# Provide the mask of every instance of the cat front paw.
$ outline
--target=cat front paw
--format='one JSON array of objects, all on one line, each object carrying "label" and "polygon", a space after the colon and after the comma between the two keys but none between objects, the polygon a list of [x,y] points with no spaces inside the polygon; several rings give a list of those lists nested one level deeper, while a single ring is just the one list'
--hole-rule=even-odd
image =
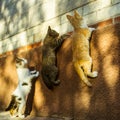
[{"label": "cat front paw", "polygon": [[71,36],[69,35],[71,34],[63,34],[60,38],[65,40],[66,39]]}]

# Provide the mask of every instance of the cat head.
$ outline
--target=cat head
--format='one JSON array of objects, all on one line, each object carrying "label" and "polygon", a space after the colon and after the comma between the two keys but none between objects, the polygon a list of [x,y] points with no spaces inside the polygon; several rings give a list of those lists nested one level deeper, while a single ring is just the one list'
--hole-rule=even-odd
[{"label": "cat head", "polygon": [[22,58],[16,57],[16,65],[17,69],[19,67],[25,67],[27,64],[28,63],[26,59]]},{"label": "cat head", "polygon": [[59,34],[59,33],[52,29],[51,28],[49,25],[48,29],[47,34],[44,40],[44,45],[48,45],[49,46],[53,45],[57,38],[58,38]]},{"label": "cat head", "polygon": [[73,16],[69,15],[66,15],[67,18],[71,24],[74,28],[86,27],[86,25],[87,27],[86,22],[82,16],[78,14],[80,13],[76,12],[78,11],[74,11],[74,15]]},{"label": "cat head", "polygon": [[50,28],[52,27],[48,26],[48,30],[47,34],[53,38],[57,38],[59,35],[59,33],[52,29]]}]

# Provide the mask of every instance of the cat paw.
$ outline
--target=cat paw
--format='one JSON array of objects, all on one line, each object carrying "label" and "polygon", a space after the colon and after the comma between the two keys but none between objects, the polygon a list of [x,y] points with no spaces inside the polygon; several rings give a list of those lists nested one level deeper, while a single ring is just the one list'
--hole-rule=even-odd
[{"label": "cat paw", "polygon": [[10,115],[10,118],[16,118],[18,116],[14,115]]},{"label": "cat paw", "polygon": [[37,78],[39,75],[39,71],[37,71],[36,76]]},{"label": "cat paw", "polygon": [[98,76],[98,72],[97,71],[93,71],[92,75],[93,73],[93,77],[97,77]]},{"label": "cat paw", "polygon": [[51,81],[56,85],[59,85],[60,84],[60,80],[59,79],[55,81]]},{"label": "cat paw", "polygon": [[25,115],[19,115],[18,117],[22,119],[25,118]]},{"label": "cat paw", "polygon": [[86,83],[88,87],[92,87],[92,84],[89,82]]},{"label": "cat paw", "polygon": [[84,80],[84,82],[88,87],[92,87],[92,84],[87,80],[88,81]]},{"label": "cat paw", "polygon": [[88,87],[92,87],[92,84],[91,83],[87,83],[87,85]]},{"label": "cat paw", "polygon": [[91,32],[97,29],[93,28],[89,28],[89,29]]},{"label": "cat paw", "polygon": [[66,39],[71,36],[70,35],[70,34],[63,34],[61,37],[61,39]]}]

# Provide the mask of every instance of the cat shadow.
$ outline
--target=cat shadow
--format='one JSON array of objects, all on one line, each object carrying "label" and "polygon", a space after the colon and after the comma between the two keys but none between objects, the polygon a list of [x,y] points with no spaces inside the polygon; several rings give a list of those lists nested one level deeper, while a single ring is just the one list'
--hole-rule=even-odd
[{"label": "cat shadow", "polygon": [[27,98],[25,110],[24,115],[25,113],[25,118],[26,116],[27,118],[28,114],[29,116],[32,110],[33,103],[35,91],[35,84],[38,77],[36,79],[35,77],[32,81],[32,85],[31,90]]}]

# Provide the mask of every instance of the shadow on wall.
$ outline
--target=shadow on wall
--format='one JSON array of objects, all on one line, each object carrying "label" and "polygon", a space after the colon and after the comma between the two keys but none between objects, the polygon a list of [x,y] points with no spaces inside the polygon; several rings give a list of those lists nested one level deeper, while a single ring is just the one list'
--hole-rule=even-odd
[{"label": "shadow on wall", "polygon": [[[3,39],[11,37],[11,38],[6,41],[0,43],[0,45],[2,52],[6,52],[8,50],[12,50],[22,46],[24,46],[31,43],[40,41],[42,38],[43,40],[43,34],[45,34],[47,29],[48,25],[55,26],[59,26],[60,24],[60,18],[54,21],[56,22],[51,21],[49,23],[48,21],[55,17],[59,15],[59,9],[61,9],[56,7],[58,6],[60,1],[56,2],[58,3],[52,2],[49,3],[49,2],[38,0],[29,0],[31,1],[24,0],[16,1],[18,0],[13,1],[9,0],[3,0],[5,1],[0,1],[0,23],[1,30],[0,33],[0,39],[3,40]],[[36,33],[40,33],[41,38],[39,38],[39,40],[32,40],[29,38],[33,37],[35,39],[34,36]],[[34,28],[36,29],[28,29],[32,27],[32,28],[36,27]],[[45,23],[44,22],[46,21],[45,25],[41,23]],[[39,25],[40,26],[36,28],[37,25]],[[13,36],[17,34],[19,35],[15,36]],[[63,10],[62,13],[60,14],[63,14]],[[51,12],[48,11],[51,10]]]},{"label": "shadow on wall", "polygon": [[96,82],[95,81],[94,90],[92,94],[90,102],[89,111],[87,115],[87,119],[90,120],[88,119],[92,120],[92,118],[99,120],[100,119],[104,120],[107,119],[113,120],[117,120],[119,116],[118,114],[120,111],[119,107],[120,107],[119,99],[118,94],[120,91],[118,88],[120,80],[119,77],[119,71],[120,61],[119,47],[120,41],[118,35],[119,37],[120,28],[120,24],[116,24],[116,25],[104,28],[95,32],[93,35],[91,43],[92,50],[93,62],[97,60],[97,64],[95,64],[94,67],[97,65],[97,69],[99,70],[99,75]]},{"label": "shadow on wall", "polygon": [[[21,1],[16,0],[12,1],[13,0],[3,0],[5,1],[0,1],[0,25],[1,30],[0,33],[0,39],[3,40],[12,36],[12,38],[9,38],[11,39],[0,43],[1,50],[4,52],[4,51],[11,50],[15,49],[21,46],[25,46],[27,44],[40,41],[41,39],[41,38],[38,40],[30,40],[31,37],[35,35],[33,34],[40,33],[40,36],[43,37],[43,33],[44,34],[46,33],[42,31],[44,31],[47,29],[48,25],[50,25],[55,28],[57,27],[55,26],[59,26],[60,31],[66,31],[63,29],[69,30],[68,28],[66,29],[67,28],[63,25],[65,27],[61,27],[64,22],[60,16],[84,4],[86,4],[90,2],[88,1],[84,1],[72,0],[60,1],[62,0],[55,1],[49,2],[51,1],[32,0],[26,1],[28,0],[19,0]],[[56,19],[52,21],[53,18],[58,18]],[[13,36],[17,34],[19,35],[17,36]],[[19,34],[22,32],[23,32],[23,34]],[[33,28],[34,29],[29,29],[29,28]],[[39,29],[43,28],[42,29],[42,30]],[[38,26],[40,27],[35,27]],[[49,11],[50,9],[50,13]]]},{"label": "shadow on wall", "polygon": [[14,57],[12,56],[8,56],[10,57],[5,58],[7,57],[0,58],[0,87],[1,85],[0,90],[0,101],[1,105],[0,109],[3,110],[5,109],[5,105],[11,97],[11,93],[14,89],[15,85],[16,87],[17,82],[18,82],[16,78],[17,78],[16,72],[15,70]]},{"label": "shadow on wall", "polygon": [[[61,10],[61,6],[60,8],[59,4],[62,4],[61,1],[55,2],[49,2],[49,3],[45,1],[37,0],[29,0],[31,1],[23,0],[18,1],[16,0],[15,1],[9,0],[3,0],[5,1],[0,1],[0,16],[1,32],[0,30],[1,39],[14,35],[21,31],[26,30],[29,28],[33,27],[51,19],[61,14],[63,14],[64,11],[59,11]],[[62,7],[63,8],[66,8],[67,4],[68,1],[66,1]],[[51,12],[48,11],[51,10]],[[60,22],[61,21],[57,22],[60,23]],[[69,9],[70,11],[70,8]],[[54,23],[53,24],[54,26]]]},{"label": "shadow on wall", "polygon": [[[31,0],[27,1],[28,0],[19,0],[21,1],[16,0],[12,1],[13,0],[3,0],[5,1],[0,1],[0,21],[1,29],[0,34],[2,39],[12,35],[16,34],[21,31],[26,30],[32,27],[34,27],[46,21],[48,21],[59,16],[64,14],[74,9],[84,3],[84,2],[82,1],[78,2],[77,0],[72,0],[60,1],[62,0],[54,1],[49,2],[51,1],[33,0],[35,1]],[[61,22],[59,18],[58,20],[57,27]],[[56,23],[52,23],[53,25]],[[89,1],[85,2],[86,3],[89,3],[87,2]]]},{"label": "shadow on wall", "polygon": [[[92,88],[88,88],[84,83],[80,81],[77,75],[74,70],[72,62],[71,40],[69,39],[68,39],[64,42],[57,55],[57,59],[59,70],[59,79],[61,80],[61,84],[59,86],[55,87],[54,91],[51,91],[47,89],[42,80],[41,75],[39,81],[36,82],[35,95],[34,97],[33,110],[31,114],[34,114],[38,116],[59,116],[63,117],[64,116],[68,116],[75,119],[82,120],[87,120],[100,119],[104,120],[108,119],[113,120],[117,120],[119,116],[120,109],[119,108],[120,106],[118,93],[119,95],[120,91],[118,87],[119,85],[119,67],[120,63],[119,58],[119,40],[120,24],[115,24],[117,25],[107,27],[96,31],[93,34],[91,42],[91,55],[93,59],[93,68],[94,70],[98,70],[99,74],[99,76],[93,80],[91,79],[93,86]],[[36,63],[40,65],[41,61],[40,55],[38,61],[36,55],[37,57],[38,50],[40,50],[40,48],[36,48],[29,53],[28,52],[30,61],[31,59],[31,64]],[[40,66],[38,68],[39,69],[41,69]],[[36,59],[35,61],[33,60]]]},{"label": "shadow on wall", "polygon": [[[0,55],[0,87],[1,85],[0,90],[0,103],[2,103],[0,109],[1,110],[5,110],[6,106],[5,104],[7,103],[7,105],[9,104],[11,97],[12,92],[13,92],[16,87],[18,83],[18,78],[16,70],[15,61],[15,56],[17,53],[16,51],[15,53],[13,52],[12,54],[3,56],[1,57]],[[18,55],[26,58],[26,53],[23,53],[19,54],[18,52]]]},{"label": "shadow on wall", "polygon": [[[120,92],[119,85],[120,87],[119,74],[120,59],[119,48],[120,41],[119,37],[120,29],[120,24],[115,24],[117,25],[107,27],[96,31],[93,34],[91,42],[91,55],[93,59],[93,69],[98,70],[99,76],[93,80],[91,79],[93,86],[92,88],[89,88],[82,83],[79,79],[73,67],[72,60],[71,41],[72,40],[68,39],[64,42],[57,55],[57,59],[59,70],[59,79],[61,80],[61,84],[55,88],[53,92],[47,89],[42,80],[41,75],[33,86],[32,92],[30,98],[34,101],[28,101],[27,107],[29,105],[27,113],[31,111],[32,102],[33,102],[33,106],[32,115],[41,116],[48,116],[55,115],[63,117],[64,116],[68,116],[77,120],[96,120],[94,119],[101,120],[107,120],[105,119],[114,120],[118,120],[120,111],[120,98],[119,96]],[[2,86],[0,89],[0,101],[1,105],[0,108],[2,111],[9,103],[12,91],[14,90],[17,84],[17,78],[15,66],[14,61],[14,55],[0,58],[0,86]],[[29,60],[29,65],[36,66],[36,69],[40,71],[41,69],[41,46],[31,50],[27,52],[21,53],[20,56],[25,57]],[[7,1],[5,4],[7,7]],[[25,8],[27,8],[27,4],[26,6]],[[0,8],[1,10],[4,8]],[[34,100],[32,99],[34,96]]]},{"label": "shadow on wall", "polygon": [[[88,88],[78,77],[73,67],[72,61],[71,40],[69,39],[65,40],[65,41],[59,50],[57,56],[57,62],[59,69],[59,79],[61,80],[61,84],[54,88],[54,92],[47,89],[42,80],[41,76],[37,79],[35,85],[32,90],[31,99],[28,100],[27,107],[28,112],[32,115],[41,116],[61,116],[61,117],[65,116],[80,120],[91,120],[95,119],[99,120],[100,119],[104,120],[108,119],[112,120],[116,120],[120,117],[118,113],[120,112],[119,106],[120,108],[119,96],[120,92],[119,87],[120,83],[119,78],[119,69],[120,61],[119,56],[120,58],[119,51],[119,40],[120,24],[117,24],[112,26],[112,25],[102,29],[96,30],[93,34],[91,42],[91,55],[93,59],[93,69],[99,71],[99,76],[91,81],[94,86],[92,88]],[[0,59],[1,63],[0,72],[0,83],[2,87],[0,89],[0,101],[1,105],[0,109],[2,110],[9,104],[10,98],[12,92],[15,88],[17,84],[17,78],[15,66],[14,61],[14,55],[9,55],[11,56],[4,57]],[[36,66],[37,70],[41,71],[41,47],[39,46],[35,48],[26,52],[20,53],[19,56],[26,57],[29,61],[29,66]],[[33,101],[33,108],[31,112],[32,103]],[[34,96],[34,100],[32,99]]]}]

